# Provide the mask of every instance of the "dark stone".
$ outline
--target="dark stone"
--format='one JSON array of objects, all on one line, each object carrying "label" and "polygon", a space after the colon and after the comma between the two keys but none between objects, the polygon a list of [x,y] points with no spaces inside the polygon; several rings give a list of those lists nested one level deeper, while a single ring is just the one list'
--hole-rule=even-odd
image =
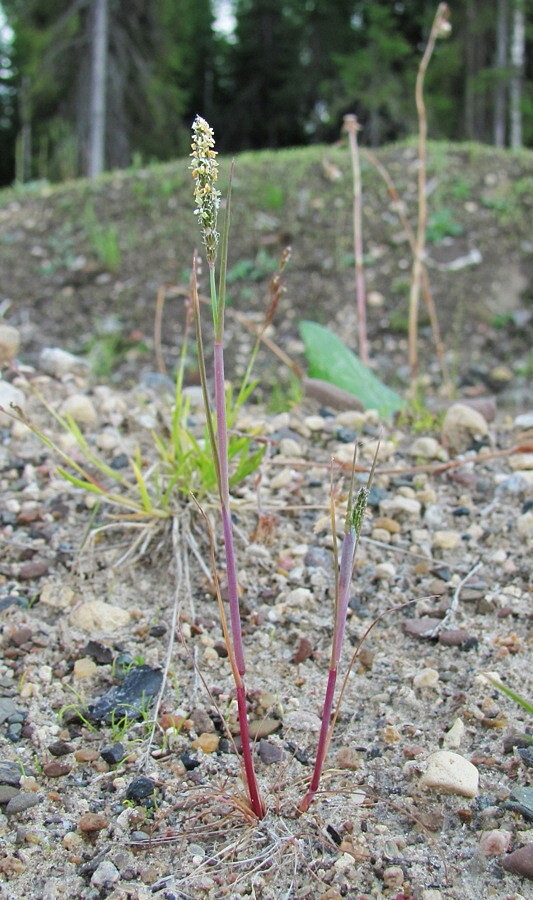
[{"label": "dark stone", "polygon": [[17,786],[20,784],[21,776],[21,771],[20,767],[17,763],[9,761],[0,761],[0,784],[4,784],[8,785]]},{"label": "dark stone", "polygon": [[111,460],[110,467],[115,470],[119,470],[125,468],[129,466],[129,460],[128,456],[124,453],[120,453],[115,457]]},{"label": "dark stone", "polygon": [[162,671],[146,665],[141,665],[131,670],[122,683],[110,690],[88,706],[87,713],[91,721],[98,722],[105,722],[109,724],[118,717],[139,718],[143,713],[151,699],[158,694],[161,688],[163,677]]},{"label": "dark stone", "polygon": [[525,766],[533,768],[533,744],[531,744],[526,748],[521,748],[517,749],[517,752]]},{"label": "dark stone", "polygon": [[124,758],[125,752],[123,744],[119,742],[116,743],[103,748],[100,752],[101,757],[110,765],[114,765],[120,763]]},{"label": "dark stone", "polygon": [[524,734],[512,731],[504,735],[503,740],[503,752],[507,754],[512,752],[514,748],[527,748],[531,747],[531,743]]},{"label": "dark stone", "polygon": [[52,760],[52,761],[45,763],[43,767],[43,772],[46,777],[53,778],[63,777],[67,775],[71,772],[72,768],[71,764],[63,762],[59,762],[58,760]]},{"label": "dark stone", "polygon": [[336,430],[336,436],[337,440],[343,443],[347,444],[355,441],[357,436],[353,430],[346,428],[342,427]]},{"label": "dark stone", "polygon": [[185,753],[180,756],[180,759],[184,766],[187,771],[192,771],[201,765],[199,760],[193,757],[189,753]]},{"label": "dark stone", "polygon": [[509,800],[502,804],[503,808],[512,809],[522,814],[528,821],[533,821],[533,786],[528,786],[524,787],[518,787],[513,789],[510,795]]},{"label": "dark stone", "polygon": [[167,630],[167,626],[163,624],[159,624],[151,627],[149,631],[150,636],[158,638],[158,637],[162,637],[166,634]]},{"label": "dark stone", "polygon": [[452,510],[452,516],[458,517],[467,516],[471,514],[470,508],[465,506],[461,506]]},{"label": "dark stone", "polygon": [[156,783],[152,779],[145,776],[140,776],[132,781],[128,787],[126,793],[126,799],[133,802],[137,802],[151,797],[156,788]]},{"label": "dark stone", "polygon": [[6,735],[7,739],[13,743],[17,743],[20,741],[22,734],[22,722],[16,722],[11,724],[10,724],[6,730]]},{"label": "dark stone", "polygon": [[73,751],[73,746],[65,741],[59,740],[49,745],[48,750],[53,756],[58,757],[66,756]]},{"label": "dark stone", "polygon": [[99,665],[107,665],[112,663],[113,659],[113,652],[111,648],[95,640],[90,640],[87,644],[81,655],[82,657],[87,656],[89,657]]},{"label": "dark stone", "polygon": [[283,751],[280,747],[273,744],[266,739],[262,738],[259,742],[259,756],[262,762],[266,765],[271,765],[280,762],[283,757]]}]

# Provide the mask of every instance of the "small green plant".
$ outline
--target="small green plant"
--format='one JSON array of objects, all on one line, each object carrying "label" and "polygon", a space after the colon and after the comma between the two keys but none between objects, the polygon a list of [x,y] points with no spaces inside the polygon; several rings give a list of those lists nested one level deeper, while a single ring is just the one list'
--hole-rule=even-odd
[{"label": "small green plant", "polygon": [[[484,677],[499,691],[504,694],[523,709],[527,713],[533,717],[533,703],[524,698],[521,694],[513,690],[499,680],[488,673],[484,673]],[[533,744],[533,735],[529,734],[522,734],[521,737]]]},{"label": "small green plant", "polygon": [[446,238],[460,236],[464,231],[463,226],[453,218],[453,212],[447,207],[443,207],[431,215],[428,220],[426,235],[428,243],[432,243],[436,244],[441,242]]},{"label": "small green plant", "polygon": [[112,225],[104,225],[98,221],[94,208],[90,202],[86,204],[84,216],[84,226],[86,234],[97,257],[104,267],[111,272],[117,272],[120,267],[122,256],[119,241],[119,234],[117,228]]},{"label": "small green plant", "polygon": [[243,259],[234,264],[227,272],[226,279],[226,284],[231,285],[243,280],[260,281],[276,272],[278,265],[278,260],[267,253],[262,247],[258,252],[254,260],[248,259]]}]

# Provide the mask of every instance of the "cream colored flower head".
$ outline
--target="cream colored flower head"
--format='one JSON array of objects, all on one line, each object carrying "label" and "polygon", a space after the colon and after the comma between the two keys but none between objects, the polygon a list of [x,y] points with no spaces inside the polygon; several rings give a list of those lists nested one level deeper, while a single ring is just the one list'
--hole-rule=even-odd
[{"label": "cream colored flower head", "polygon": [[209,266],[214,266],[216,259],[219,235],[216,229],[218,212],[221,195],[215,186],[218,176],[218,164],[216,160],[217,152],[213,149],[215,143],[213,130],[202,117],[196,116],[192,128],[191,156],[192,160],[190,166],[195,183],[194,192],[196,207],[194,213],[198,218],[201,228]]}]

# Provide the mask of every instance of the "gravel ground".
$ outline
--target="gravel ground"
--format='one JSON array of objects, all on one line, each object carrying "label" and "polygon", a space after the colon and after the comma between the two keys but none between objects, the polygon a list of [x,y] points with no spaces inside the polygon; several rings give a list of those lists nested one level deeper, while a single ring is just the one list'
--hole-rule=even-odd
[{"label": "gravel ground", "polygon": [[[531,666],[531,548],[533,541],[533,414],[525,408],[507,411],[482,398],[476,410],[455,407],[436,431],[403,424],[385,426],[356,566],[343,661],[346,683],[320,794],[305,816],[295,812],[309,781],[317,740],[332,635],[333,557],[329,506],[331,458],[340,527],[355,439],[360,447],[361,480],[374,455],[380,426],[373,412],[337,411],[306,401],[293,411],[268,416],[260,407],[247,407],[237,426],[258,428],[270,445],[258,479],[244,482],[235,492],[234,510],[247,670],[246,678],[258,776],[268,812],[259,824],[248,811],[239,767],[237,727],[230,670],[212,586],[205,521],[185,499],[172,522],[144,525],[63,480],[54,468],[59,457],[20,424],[2,415],[0,604],[2,619],[0,686],[0,897],[62,898],[339,897],[431,900],[528,897],[533,877],[532,749],[518,736],[532,725],[523,709],[495,689],[482,673],[491,672],[526,697],[533,697]],[[125,391],[94,385],[83,367],[57,355],[33,369],[21,367],[6,371],[1,402],[23,404],[29,419],[64,451],[77,452],[49,411],[71,412],[93,450],[117,471],[127,471],[127,458],[138,445],[145,472],[156,459],[151,433],[168,423],[170,403],[162,382]],[[217,508],[207,501],[204,507],[218,540]],[[193,429],[203,415],[193,408]]]}]

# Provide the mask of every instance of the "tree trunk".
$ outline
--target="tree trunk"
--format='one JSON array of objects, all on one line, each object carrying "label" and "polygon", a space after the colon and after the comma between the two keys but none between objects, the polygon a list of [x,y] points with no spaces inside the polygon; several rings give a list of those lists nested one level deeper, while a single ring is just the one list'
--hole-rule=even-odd
[{"label": "tree trunk", "polygon": [[494,110],[494,145],[501,148],[505,146],[506,132],[506,94],[507,80],[505,74],[507,63],[507,53],[508,31],[507,25],[508,9],[507,0],[498,0],[497,11],[496,40],[496,57],[497,79]]},{"label": "tree trunk", "polygon": [[95,178],[103,172],[105,155],[106,90],[107,86],[108,40],[108,0],[93,0],[92,7],[92,14],[91,53],[92,59],[91,84],[89,134],[88,162],[88,178]]},{"label": "tree trunk", "polygon": [[525,21],[523,0],[515,0],[513,15],[510,53],[513,72],[510,88],[510,145],[514,150],[522,145],[522,112],[521,108],[522,90],[525,50]]}]

